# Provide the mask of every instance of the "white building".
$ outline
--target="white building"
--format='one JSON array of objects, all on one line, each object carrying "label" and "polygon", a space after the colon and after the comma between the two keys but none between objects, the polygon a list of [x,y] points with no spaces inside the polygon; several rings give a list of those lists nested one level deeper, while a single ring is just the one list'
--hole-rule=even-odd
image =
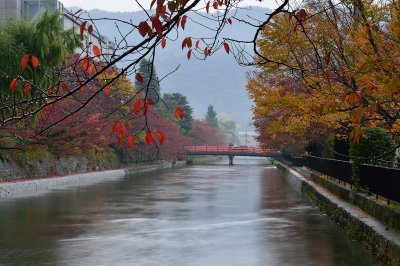
[{"label": "white building", "polygon": [[[43,14],[47,9],[51,11],[58,11],[62,16],[65,29],[69,29],[74,28],[76,32],[79,32],[82,21],[73,17],[69,11],[65,9],[62,3],[56,0],[0,0],[0,23],[5,23],[6,20],[10,18],[15,18],[17,19],[24,18],[29,21],[31,21]],[[85,41],[101,46],[103,54],[109,55],[105,57],[109,60],[109,56],[115,48],[115,44],[94,30]],[[81,49],[76,51],[80,53]]]}]

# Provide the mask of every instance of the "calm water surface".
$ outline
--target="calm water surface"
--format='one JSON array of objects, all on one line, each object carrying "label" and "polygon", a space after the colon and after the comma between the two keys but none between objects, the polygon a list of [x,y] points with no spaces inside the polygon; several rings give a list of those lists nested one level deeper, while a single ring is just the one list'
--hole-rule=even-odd
[{"label": "calm water surface", "polygon": [[112,182],[106,182],[91,186],[62,190],[27,198],[0,200],[0,265],[176,265],[249,265],[380,265],[361,247],[345,238],[343,233],[302,195],[285,173],[267,165],[264,159],[235,159],[236,166],[228,166],[225,160],[216,165],[203,165],[149,174],[138,174],[117,178]]}]

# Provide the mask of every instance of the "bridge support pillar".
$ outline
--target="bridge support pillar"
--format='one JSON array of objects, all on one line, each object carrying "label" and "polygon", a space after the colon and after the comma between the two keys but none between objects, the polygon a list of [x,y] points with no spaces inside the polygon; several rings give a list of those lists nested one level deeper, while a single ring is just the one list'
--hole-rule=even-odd
[{"label": "bridge support pillar", "polygon": [[233,165],[233,160],[234,156],[233,155],[229,155],[229,165]]}]

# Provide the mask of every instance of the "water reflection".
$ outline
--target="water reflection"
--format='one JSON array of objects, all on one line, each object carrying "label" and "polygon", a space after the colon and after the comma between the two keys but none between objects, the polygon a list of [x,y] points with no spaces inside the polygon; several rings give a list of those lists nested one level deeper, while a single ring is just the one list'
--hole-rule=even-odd
[{"label": "water reflection", "polygon": [[88,187],[71,189],[31,198],[0,201],[0,265],[379,265],[358,246],[346,239],[340,231],[296,190],[284,173],[266,164],[264,160],[244,159],[235,159],[236,166],[228,166],[226,160],[217,165],[201,165],[176,170],[127,176],[114,182],[106,182]]}]

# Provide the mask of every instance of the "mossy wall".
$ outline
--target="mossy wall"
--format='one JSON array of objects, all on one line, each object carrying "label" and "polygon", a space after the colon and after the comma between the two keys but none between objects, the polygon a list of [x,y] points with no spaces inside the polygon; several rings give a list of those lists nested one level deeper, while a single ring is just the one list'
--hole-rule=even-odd
[{"label": "mossy wall", "polygon": [[390,228],[400,232],[400,210],[387,205],[383,202],[377,201],[372,198],[374,197],[369,197],[360,193],[357,193],[352,190],[348,184],[346,187],[342,181],[339,185],[333,181],[323,177],[315,173],[311,173],[309,177],[310,180],[322,186],[342,199],[351,203],[355,205],[367,213],[374,217],[375,217]]},{"label": "mossy wall", "polygon": [[[400,245],[378,233],[374,228],[365,223],[329,199],[329,195],[325,195],[317,190],[308,180],[323,187],[344,200],[354,204],[379,219],[385,224],[389,226],[391,230],[400,228],[400,212],[366,197],[358,193],[354,193],[349,186],[345,186],[335,183],[328,179],[311,172],[303,168],[298,168],[304,178],[299,178],[289,172],[289,176],[298,180],[300,184],[298,186],[305,195],[323,212],[340,227],[341,227],[350,238],[358,242],[373,253],[375,257],[382,261],[386,265],[400,265]],[[278,167],[287,170],[285,164],[278,163]]]},{"label": "mossy wall", "polygon": [[357,219],[345,210],[334,203],[322,194],[318,192],[315,188],[306,182],[303,182],[302,187],[302,191],[308,198],[334,221],[339,227],[343,228],[347,235],[354,240],[360,243],[369,250],[386,265],[400,265],[400,246],[396,245],[392,240],[386,238],[379,234],[371,227]]}]

